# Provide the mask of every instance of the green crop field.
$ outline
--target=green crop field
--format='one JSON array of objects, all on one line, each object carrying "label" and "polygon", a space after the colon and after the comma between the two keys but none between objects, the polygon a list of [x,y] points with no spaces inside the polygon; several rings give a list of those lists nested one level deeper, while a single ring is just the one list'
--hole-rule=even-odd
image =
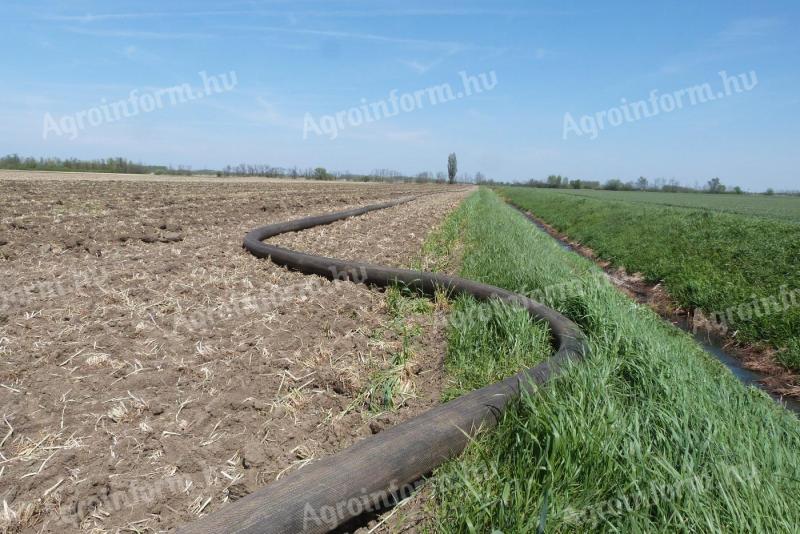
[{"label": "green crop field", "polygon": [[[743,342],[765,342],[781,349],[778,356],[785,365],[800,370],[800,226],[787,220],[704,209],[680,208],[633,200],[624,200],[621,193],[608,195],[595,192],[589,195],[542,189],[507,187],[500,191],[516,205],[531,212],[573,239],[590,247],[601,257],[631,272],[640,272],[651,282],[662,282],[680,306],[702,310],[727,328],[730,335]],[[679,198],[715,199],[719,197],[725,200],[733,197],[715,195],[687,194]],[[630,199],[661,198],[661,193],[633,193]]]},{"label": "green crop field", "polygon": [[672,193],[628,191],[580,190],[547,190],[554,193],[577,196],[595,199],[668,206],[736,213],[796,222],[800,222],[800,196],[731,194],[677,193]]},{"label": "green crop field", "polygon": [[[456,239],[463,254],[460,275],[535,296],[580,324],[590,341],[591,355],[567,374],[521,400],[503,415],[498,430],[478,437],[461,457],[438,469],[433,480],[432,519],[436,532],[795,532],[800,519],[797,497],[800,493],[800,422],[758,390],[744,386],[686,335],[618,292],[591,262],[566,251],[490,191],[483,188],[461,205],[434,239],[434,248],[447,249]],[[548,357],[550,351],[541,325],[532,325],[524,314],[463,298],[453,305],[446,367],[454,383],[451,395],[486,384]]]}]

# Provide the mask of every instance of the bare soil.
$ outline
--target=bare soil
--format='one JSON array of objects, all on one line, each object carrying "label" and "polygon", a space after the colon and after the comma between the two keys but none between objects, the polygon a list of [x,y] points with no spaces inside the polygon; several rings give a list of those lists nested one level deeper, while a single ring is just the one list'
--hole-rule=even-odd
[{"label": "bare soil", "polygon": [[[275,242],[294,249],[397,266],[409,266],[427,235],[466,194],[436,186],[258,181],[245,183],[120,177],[47,174],[51,177],[0,179],[0,502],[0,530],[11,532],[161,532],[216,509],[293,470],[438,403],[444,354],[443,309],[398,319],[390,313],[384,294],[366,287],[293,273],[247,254],[240,245],[246,231],[263,224],[368,204],[420,192],[451,191],[328,226],[276,238]],[[363,392],[375,372],[388,366],[411,330],[412,357],[404,370],[405,392],[396,409],[377,413],[365,408]]]}]

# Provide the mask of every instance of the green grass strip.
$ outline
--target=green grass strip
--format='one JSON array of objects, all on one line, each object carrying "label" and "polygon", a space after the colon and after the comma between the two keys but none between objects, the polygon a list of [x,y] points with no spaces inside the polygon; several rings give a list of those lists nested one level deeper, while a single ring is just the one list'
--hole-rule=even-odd
[{"label": "green grass strip", "polygon": [[[442,532],[796,532],[800,521],[800,422],[758,390],[742,386],[722,365],[703,352],[691,338],[617,292],[590,262],[565,251],[489,191],[482,189],[467,200],[451,217],[457,222],[464,249],[461,275],[534,296],[578,322],[589,337],[592,353],[587,361],[531,396],[525,396],[505,414],[496,431],[479,436],[462,457],[443,466],[432,480],[434,500],[431,510],[434,530]],[[486,384],[550,355],[542,328],[507,310],[485,314],[472,313],[477,304],[466,299],[456,302],[447,365],[455,384],[450,394]]]}]

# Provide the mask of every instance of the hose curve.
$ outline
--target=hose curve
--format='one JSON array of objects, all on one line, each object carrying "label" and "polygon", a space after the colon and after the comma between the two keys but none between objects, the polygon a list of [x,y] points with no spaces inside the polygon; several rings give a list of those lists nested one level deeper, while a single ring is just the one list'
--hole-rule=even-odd
[{"label": "hose curve", "polygon": [[363,513],[385,505],[386,497],[414,483],[447,460],[459,454],[478,430],[494,427],[507,404],[523,392],[531,392],[571,364],[584,358],[588,351],[585,336],[577,325],[556,311],[522,295],[489,285],[453,276],[380,266],[301,253],[265,243],[266,239],[283,233],[299,231],[409,202],[418,197],[405,197],[391,201],[334,213],[272,224],[255,229],[246,234],[243,247],[258,258],[270,258],[274,263],[303,273],[383,287],[399,283],[429,295],[443,289],[452,296],[467,294],[482,300],[496,299],[522,307],[534,318],[546,321],[550,327],[556,351],[548,360],[505,379],[435,407],[409,420],[360,441],[338,453],[310,464],[178,530],[184,533],[212,533],[225,532],[250,533],[327,532]]}]

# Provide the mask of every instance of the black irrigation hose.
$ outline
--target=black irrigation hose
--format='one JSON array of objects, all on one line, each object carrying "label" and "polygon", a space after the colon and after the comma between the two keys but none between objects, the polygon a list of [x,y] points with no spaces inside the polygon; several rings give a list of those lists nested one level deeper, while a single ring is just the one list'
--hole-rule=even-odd
[{"label": "black irrigation hose", "polygon": [[496,383],[435,407],[412,419],[364,439],[336,454],[312,463],[197,521],[183,526],[179,531],[186,533],[220,533],[224,532],[259,533],[327,532],[365,512],[374,510],[403,488],[407,488],[447,460],[459,454],[478,430],[494,427],[507,404],[522,392],[531,392],[571,363],[582,359],[587,350],[585,338],[579,327],[559,313],[524,296],[496,287],[456,277],[341,260],[302,253],[263,243],[265,239],[287,232],[295,232],[408,202],[417,197],[405,197],[398,200],[335,213],[268,225],[251,231],[245,236],[244,247],[256,256],[304,273],[384,287],[398,283],[430,295],[438,289],[446,289],[451,295],[468,294],[482,300],[497,299],[523,307],[535,318],[548,322],[558,351],[543,363]]}]

